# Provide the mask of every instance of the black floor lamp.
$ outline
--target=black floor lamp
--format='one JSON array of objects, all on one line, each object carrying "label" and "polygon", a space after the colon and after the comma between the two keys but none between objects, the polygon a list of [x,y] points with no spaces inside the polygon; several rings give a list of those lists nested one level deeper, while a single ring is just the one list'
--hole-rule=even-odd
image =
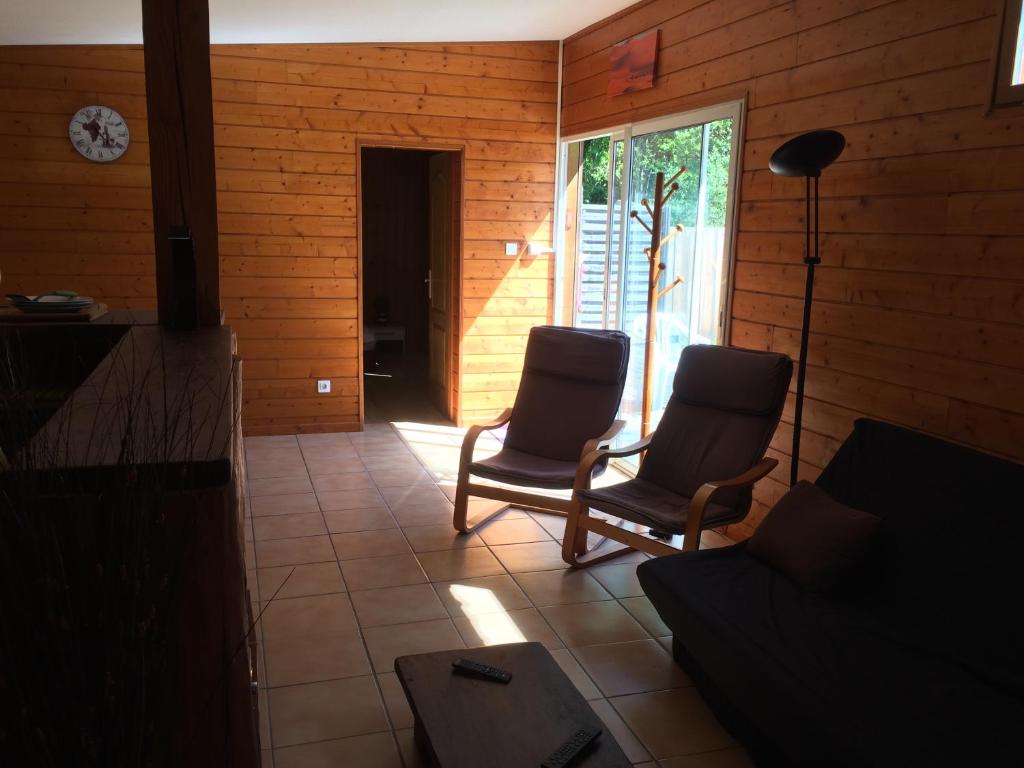
[{"label": "black floor lamp", "polygon": [[[820,263],[819,246],[819,180],[821,171],[837,159],[845,147],[845,138],[841,133],[831,130],[818,130],[795,137],[778,148],[771,157],[769,167],[776,175],[791,177],[806,177],[806,211],[805,215],[806,239],[804,262],[807,266],[806,281],[797,383],[790,479],[791,487],[797,481],[805,379],[815,266]],[[811,181],[813,177],[814,235],[813,252],[811,246]]]}]

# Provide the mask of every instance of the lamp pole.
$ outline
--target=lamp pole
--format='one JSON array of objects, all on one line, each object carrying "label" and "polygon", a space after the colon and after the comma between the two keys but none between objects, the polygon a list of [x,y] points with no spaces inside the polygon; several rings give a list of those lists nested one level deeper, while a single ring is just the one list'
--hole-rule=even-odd
[{"label": "lamp pole", "polygon": [[[819,202],[819,182],[822,169],[831,164],[845,148],[845,138],[837,131],[823,130],[803,134],[785,143],[774,152],[768,165],[774,174],[805,178],[805,253],[803,261],[807,268],[799,355],[790,470],[790,484],[795,486],[798,474],[807,360],[813,295],[815,267],[820,263]],[[811,204],[813,179],[813,250],[811,237],[812,217]]]}]

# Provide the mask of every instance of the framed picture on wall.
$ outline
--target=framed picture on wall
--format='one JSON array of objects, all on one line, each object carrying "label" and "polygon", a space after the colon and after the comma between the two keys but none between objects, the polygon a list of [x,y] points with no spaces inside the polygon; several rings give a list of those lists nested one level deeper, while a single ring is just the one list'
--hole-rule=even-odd
[{"label": "framed picture on wall", "polygon": [[653,30],[618,44],[611,49],[607,95],[613,97],[646,89],[653,88],[659,40],[659,30]]}]

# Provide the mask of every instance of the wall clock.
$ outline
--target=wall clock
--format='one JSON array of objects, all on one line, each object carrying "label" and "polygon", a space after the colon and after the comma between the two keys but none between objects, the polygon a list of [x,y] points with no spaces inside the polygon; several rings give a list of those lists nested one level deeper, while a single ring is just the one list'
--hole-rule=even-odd
[{"label": "wall clock", "polygon": [[69,126],[69,138],[77,150],[83,157],[96,162],[108,162],[118,159],[127,150],[129,142],[129,131],[124,118],[116,111],[108,107],[95,105],[81,108],[71,120]]}]

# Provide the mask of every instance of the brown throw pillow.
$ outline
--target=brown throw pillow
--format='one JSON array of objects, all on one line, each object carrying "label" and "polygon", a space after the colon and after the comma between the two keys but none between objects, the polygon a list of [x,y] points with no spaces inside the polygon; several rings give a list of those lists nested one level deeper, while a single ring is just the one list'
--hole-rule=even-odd
[{"label": "brown throw pillow", "polygon": [[827,593],[865,556],[881,520],[875,515],[840,504],[815,485],[801,480],[774,507],[755,531],[748,543],[748,551],[766,564],[781,572],[805,589],[820,594]]}]

